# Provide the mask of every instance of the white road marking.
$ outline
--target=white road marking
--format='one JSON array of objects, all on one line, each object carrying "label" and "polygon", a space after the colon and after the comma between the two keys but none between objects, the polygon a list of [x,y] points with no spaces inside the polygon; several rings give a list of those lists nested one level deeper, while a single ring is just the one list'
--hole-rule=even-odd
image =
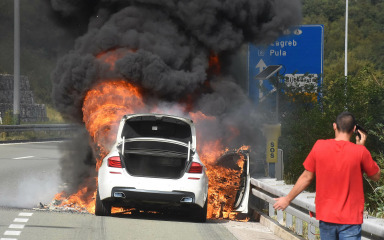
[{"label": "white road marking", "polygon": [[[2,234],[5,236],[20,236],[22,228],[23,230],[25,226],[25,224],[10,224],[8,228],[11,230],[7,230]],[[24,223],[28,222],[29,218],[15,218],[13,222]],[[33,213],[25,212],[21,212],[17,215],[20,217],[30,217],[34,214]],[[15,238],[0,238],[0,240],[18,240]],[[20,231],[16,231],[11,229],[20,229]]]},{"label": "white road marking", "polygon": [[13,158],[14,160],[25,159],[29,158],[33,158],[35,156],[24,156],[26,157],[21,157]]},{"label": "white road marking", "polygon": [[29,217],[33,215],[33,213],[21,212],[21,214],[20,212],[18,216]]},{"label": "white road marking", "polygon": [[8,228],[13,229],[23,229],[25,225],[23,224],[12,224],[8,226],[10,227]]},{"label": "white road marking", "polygon": [[17,236],[19,236],[21,232],[22,231],[8,231],[8,230],[4,232],[4,235]]},{"label": "white road marking", "polygon": [[14,222],[21,222],[25,223],[28,222],[29,219],[27,218],[16,218],[15,217]]}]

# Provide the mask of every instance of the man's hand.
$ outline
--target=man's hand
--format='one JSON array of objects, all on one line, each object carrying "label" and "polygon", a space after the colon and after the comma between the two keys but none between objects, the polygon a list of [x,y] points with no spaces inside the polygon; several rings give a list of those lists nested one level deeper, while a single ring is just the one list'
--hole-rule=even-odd
[{"label": "man's hand", "polygon": [[285,210],[288,206],[290,203],[289,198],[285,196],[286,197],[275,198],[276,203],[273,205],[274,209],[279,210]]},{"label": "man's hand", "polygon": [[367,134],[365,132],[358,130],[357,130],[360,134],[361,138],[359,138],[356,134],[356,144],[359,145],[363,145],[364,147],[367,138]]},{"label": "man's hand", "polygon": [[287,196],[273,199],[277,202],[272,206],[277,210],[285,210],[293,199],[295,199],[297,195],[298,195],[305,189],[306,189],[311,182],[314,178],[315,177],[315,173],[313,173],[307,170],[304,170],[304,171],[301,175],[292,189],[288,194]]}]

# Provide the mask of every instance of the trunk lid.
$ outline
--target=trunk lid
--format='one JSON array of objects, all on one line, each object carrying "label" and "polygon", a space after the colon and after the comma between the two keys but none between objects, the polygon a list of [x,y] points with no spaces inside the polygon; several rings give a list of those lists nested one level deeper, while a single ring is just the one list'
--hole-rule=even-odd
[{"label": "trunk lid", "polygon": [[177,179],[183,176],[191,156],[196,146],[195,139],[195,129],[191,120],[168,115],[150,114],[137,114],[133,115],[126,115],[121,122],[118,135],[121,138],[120,143],[123,161],[126,169],[129,174],[135,176],[166,178]]}]

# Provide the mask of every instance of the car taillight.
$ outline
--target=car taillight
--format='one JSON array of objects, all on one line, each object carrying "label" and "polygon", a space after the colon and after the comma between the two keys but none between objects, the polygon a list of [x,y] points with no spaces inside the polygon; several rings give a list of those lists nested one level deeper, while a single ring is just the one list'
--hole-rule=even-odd
[{"label": "car taillight", "polygon": [[203,170],[203,166],[201,164],[196,162],[192,162],[191,166],[188,172],[189,173],[202,173]]},{"label": "car taillight", "polygon": [[108,166],[111,167],[118,168],[122,168],[122,166],[121,161],[119,156],[116,156],[108,158]]}]

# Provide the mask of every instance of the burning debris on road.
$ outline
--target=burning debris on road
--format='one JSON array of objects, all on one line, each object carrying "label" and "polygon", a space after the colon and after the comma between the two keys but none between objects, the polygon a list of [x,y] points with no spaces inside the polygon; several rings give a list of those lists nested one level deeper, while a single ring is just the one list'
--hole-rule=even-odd
[{"label": "burning debris on road", "polygon": [[[243,145],[257,146],[256,129],[262,117],[254,111],[253,105],[222,64],[221,59],[225,59],[247,42],[267,43],[275,39],[287,28],[300,23],[301,17],[300,0],[263,0],[259,1],[245,0],[181,0],[134,0],[130,1],[114,0],[93,1],[73,0],[51,0],[51,5],[59,18],[70,23],[76,22],[80,26],[87,25],[88,31],[77,39],[74,49],[60,59],[52,75],[53,87],[53,97],[57,108],[66,119],[84,124],[88,133],[81,133],[68,147],[61,161],[63,182],[69,183],[67,189],[56,197],[57,201],[66,199],[93,214],[96,183],[95,177],[102,159],[108,151],[115,138],[117,124],[124,114],[149,112],[170,114],[190,117],[195,123],[199,141],[198,151],[204,164],[208,167],[211,189],[209,218],[228,217],[231,210],[222,198],[229,198],[222,190],[228,187],[235,190],[239,172],[221,167],[215,166],[215,161],[227,149],[238,148]],[[227,173],[224,178],[217,173]],[[69,24],[69,31],[75,25]],[[227,187],[220,186],[227,183]]]},{"label": "burning debris on road", "polygon": [[[78,198],[83,196],[85,195],[81,191],[76,194],[66,197],[66,195],[65,191],[61,191],[63,192],[56,194],[56,195],[53,200],[49,203],[48,204],[40,202],[37,207],[33,208],[34,210],[39,211],[49,211],[60,212],[83,213],[93,213],[91,212],[95,210],[93,209],[88,207],[91,206],[87,204],[82,200]],[[95,200],[92,198],[87,200],[91,202]]]},{"label": "burning debris on road", "polygon": [[38,211],[45,211],[60,212],[79,213],[85,213],[83,214],[89,213],[86,208],[79,207],[76,203],[63,204],[63,200],[58,200],[54,199],[51,203],[47,205],[47,204],[40,203],[38,207],[33,208],[33,210]]}]

